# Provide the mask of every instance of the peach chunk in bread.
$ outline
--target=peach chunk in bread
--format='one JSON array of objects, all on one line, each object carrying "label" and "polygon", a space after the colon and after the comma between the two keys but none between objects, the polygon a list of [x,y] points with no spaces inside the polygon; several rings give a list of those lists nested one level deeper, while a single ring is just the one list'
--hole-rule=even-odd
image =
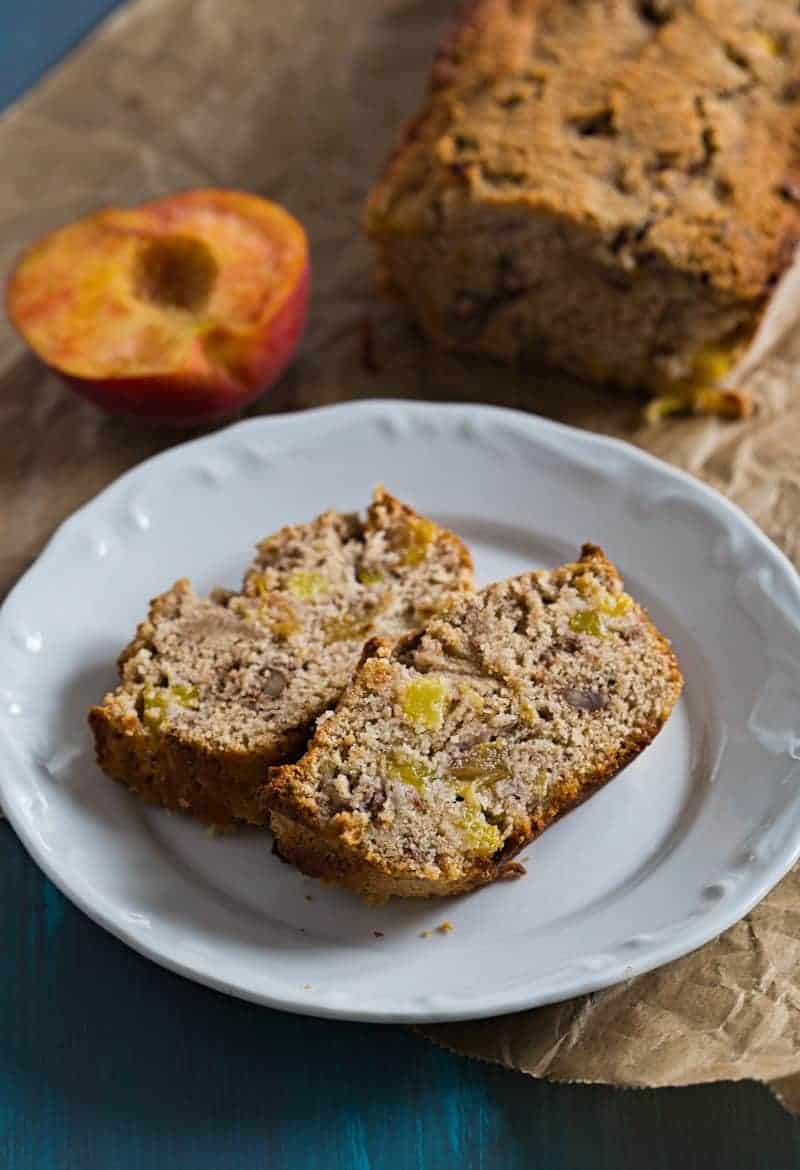
[{"label": "peach chunk in bread", "polygon": [[152,602],[149,615],[120,659],[121,685],[89,713],[100,767],[145,799],[222,826],[237,818],[263,824],[268,816],[257,799],[269,765],[298,757],[317,717],[335,704],[358,664],[366,640],[374,634],[394,639],[422,625],[451,592],[472,590],[472,567],[468,551],[459,539],[378,488],[365,518],[331,511],[306,524],[286,528],[262,542],[240,593],[199,597],[185,580]]},{"label": "peach chunk in bread", "polygon": [[108,411],[185,425],[212,421],[241,409],[276,381],[292,357],[304,329],[309,293],[308,243],[301,224],[280,206],[250,194],[218,188],[186,191],[130,209],[106,208],[50,233],[25,252],[11,276],[8,291],[8,316],[35,353],[79,392]]},{"label": "peach chunk in bread", "polygon": [[591,795],[647,746],[667,720],[683,684],[671,647],[624,588],[617,570],[598,548],[586,544],[579,561],[550,571],[532,572],[449,601],[420,633],[410,635],[392,647],[373,641],[356,676],[333,714],[321,720],[305,755],[295,764],[273,769],[264,792],[279,855],[311,875],[340,883],[368,897],[445,895],[462,892],[513,872],[513,857],[555,819]]}]

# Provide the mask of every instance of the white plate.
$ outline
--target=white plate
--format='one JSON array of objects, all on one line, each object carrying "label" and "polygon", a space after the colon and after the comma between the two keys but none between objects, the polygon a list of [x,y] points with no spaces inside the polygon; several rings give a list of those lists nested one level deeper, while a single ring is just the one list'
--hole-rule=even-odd
[{"label": "white plate", "polygon": [[[682,955],[738,920],[788,870],[800,852],[800,585],[791,565],[742,513],[698,482],[624,444],[513,412],[485,407],[369,402],[247,422],[165,453],[128,473],[67,522],[10,596],[0,618],[0,795],[5,811],[34,859],[75,904],[132,946],[173,970],[230,993],[287,1010],[365,1020],[426,1021],[475,1017],[517,1010],[606,986]],[[216,839],[188,819],[144,807],[95,768],[84,713],[114,683],[114,660],[152,596],[186,573],[201,588],[237,582],[256,539],[287,522],[306,520],[327,507],[358,509],[378,481],[457,530],[472,545],[481,582],[570,558],[585,538],[602,544],[674,644],[687,679],[684,697],[656,743],[609,786],[527,848],[528,876],[457,899],[369,908],[348,893],[313,883],[272,857],[269,836],[254,829]],[[455,932],[420,937],[447,918]]]}]

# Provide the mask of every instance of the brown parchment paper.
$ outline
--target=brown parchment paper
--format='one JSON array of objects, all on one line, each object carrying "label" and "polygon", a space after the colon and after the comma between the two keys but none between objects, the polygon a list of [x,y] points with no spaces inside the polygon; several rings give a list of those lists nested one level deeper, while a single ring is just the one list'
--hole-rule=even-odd
[{"label": "brown parchment paper", "polygon": [[[0,122],[0,268],[4,273],[17,250],[45,230],[106,202],[131,203],[187,185],[243,186],[282,201],[307,224],[312,244],[314,291],[310,326],[300,357],[278,390],[254,409],[265,413],[373,395],[487,401],[530,410],[628,439],[708,481],[735,499],[795,561],[800,564],[800,334],[791,289],[779,328],[763,338],[743,377],[762,398],[760,413],[746,424],[682,419],[652,430],[641,426],[639,406],[551,374],[515,371],[432,352],[394,305],[377,303],[371,287],[371,255],[358,230],[360,204],[403,117],[418,105],[436,38],[452,12],[451,0],[139,0],[124,9]],[[512,1066],[532,1075],[629,1085],[678,1085],[724,1078],[771,1080],[787,1107],[800,1108],[800,1008],[800,872],[794,872],[750,915],[714,943],[654,973],[594,995],[502,1019],[426,1028],[424,1035],[461,1052]],[[63,518],[126,468],[183,437],[109,419],[69,393],[27,354],[4,322],[0,327],[0,594],[6,591]]]}]

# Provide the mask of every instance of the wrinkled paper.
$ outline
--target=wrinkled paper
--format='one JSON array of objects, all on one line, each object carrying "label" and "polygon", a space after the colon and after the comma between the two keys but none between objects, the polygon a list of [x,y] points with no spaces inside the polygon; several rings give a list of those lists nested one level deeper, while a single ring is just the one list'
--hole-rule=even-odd
[{"label": "wrinkled paper", "polygon": [[[48,229],[103,204],[137,202],[183,186],[218,185],[248,188],[282,202],[305,223],[311,238],[314,278],[311,321],[301,354],[282,384],[250,413],[292,410],[342,400],[377,396],[490,402],[520,408],[627,439],[711,483],[739,503],[796,563],[800,564],[800,334],[790,290],[782,313],[742,371],[739,380],[760,397],[760,410],[750,421],[672,420],[655,429],[644,427],[638,404],[542,371],[522,372],[433,352],[394,305],[374,299],[371,254],[358,229],[361,203],[401,123],[419,104],[436,39],[452,12],[451,0],[261,0],[139,0],[120,11],[0,122],[0,267],[4,273],[20,248]],[[499,1019],[424,1028],[424,1035],[456,1051],[509,1065],[534,1076],[645,1087],[748,1078],[770,1081],[786,1107],[800,1110],[800,872],[794,871],[754,911],[715,942],[653,973],[591,996]],[[63,518],[127,468],[184,436],[107,418],[69,392],[30,357],[4,322],[0,327],[0,593],[6,592]]]}]

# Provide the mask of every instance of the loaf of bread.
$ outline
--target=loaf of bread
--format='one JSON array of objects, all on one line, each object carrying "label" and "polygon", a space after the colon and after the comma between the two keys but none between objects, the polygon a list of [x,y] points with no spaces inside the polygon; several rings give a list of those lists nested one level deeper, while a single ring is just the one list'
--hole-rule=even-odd
[{"label": "loaf of bread", "polygon": [[273,769],[262,799],[270,810],[278,854],[311,875],[340,883],[368,897],[445,895],[461,892],[514,872],[514,856],[558,817],[591,795],[649,744],[665,722],[677,699],[683,682],[670,646],[624,589],[619,574],[599,548],[586,545],[579,561],[554,570],[529,573],[451,601],[419,632],[399,641],[393,650],[379,639],[370,645],[358,673],[335,710],[321,720],[305,755],[296,764]]},{"label": "loaf of bread", "polygon": [[755,333],[777,279],[791,261],[798,234],[800,93],[800,12],[796,3],[780,0],[473,0],[439,51],[426,107],[408,126],[367,206],[366,229],[378,247],[382,277],[406,301],[429,334],[443,346],[484,352],[502,359],[537,359],[609,385],[642,389],[660,396],[660,411],[687,409],[737,414],[749,409],[748,395],[724,390],[725,378]]},{"label": "loaf of bread", "polygon": [[462,541],[379,489],[365,518],[328,511],[309,524],[286,528],[262,543],[238,595],[219,591],[210,599],[199,597],[185,579],[151,603],[149,615],[119,659],[121,685],[89,713],[99,764],[108,774],[148,801],[192,813],[206,822],[224,826],[237,818],[263,824],[267,816],[257,798],[269,765],[298,757],[317,718],[335,703],[358,663],[365,641],[374,634],[393,639],[418,627],[436,611],[448,594],[472,590],[472,561]]}]

